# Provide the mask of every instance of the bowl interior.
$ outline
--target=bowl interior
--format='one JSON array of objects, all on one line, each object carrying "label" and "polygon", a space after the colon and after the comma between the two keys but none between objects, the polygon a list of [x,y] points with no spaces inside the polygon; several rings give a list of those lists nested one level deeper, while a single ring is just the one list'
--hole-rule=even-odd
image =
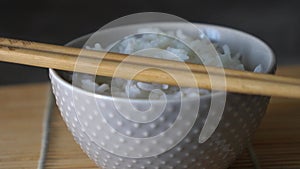
[{"label": "bowl interior", "polygon": [[274,55],[272,51],[264,42],[257,38],[249,34],[236,30],[219,26],[203,24],[195,24],[186,26],[187,23],[153,23],[149,24],[140,24],[130,25],[112,28],[104,30],[98,31],[96,33],[83,36],[68,43],[67,46],[82,47],[86,43],[91,46],[100,41],[104,43],[103,46],[107,46],[119,40],[123,37],[127,35],[136,33],[136,30],[140,28],[151,27],[156,27],[160,28],[164,30],[175,30],[180,29],[186,34],[193,36],[199,36],[199,33],[196,28],[200,29],[202,31],[207,35],[209,39],[221,45],[226,44],[228,45],[233,53],[240,53],[242,56],[241,61],[245,66],[247,70],[253,70],[257,65],[261,64],[263,69],[263,73],[271,73],[275,65],[275,59]]},{"label": "bowl interior", "polygon": [[[253,71],[256,66],[261,65],[263,73],[274,73],[276,60],[274,55],[272,51],[264,42],[257,38],[251,35],[234,29],[211,25],[203,24],[189,24],[187,27],[187,23],[172,23],[157,23],[141,24],[129,25],[112,28],[107,29],[99,31],[93,34],[89,34],[76,39],[65,45],[80,48],[86,45],[92,46],[100,41],[102,46],[107,46],[117,41],[130,34],[136,33],[137,29],[141,28],[150,27],[157,27],[163,30],[175,30],[180,29],[186,34],[193,36],[199,36],[198,28],[207,35],[210,40],[216,42],[221,45],[227,44],[233,53],[240,53],[242,57],[241,58],[241,62],[245,65],[246,70]],[[62,81],[68,79],[64,71],[57,71],[57,75],[54,70],[49,73],[53,73],[60,78],[59,76],[63,77]]]}]

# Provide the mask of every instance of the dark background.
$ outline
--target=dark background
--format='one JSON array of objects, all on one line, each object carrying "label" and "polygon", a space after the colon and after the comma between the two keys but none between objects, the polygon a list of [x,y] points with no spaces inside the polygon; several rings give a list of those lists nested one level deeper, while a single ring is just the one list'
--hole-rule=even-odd
[{"label": "dark background", "polygon": [[[32,1],[1,0],[0,9],[1,22],[0,23],[0,36],[5,37],[28,40],[57,44],[62,45],[75,38],[88,33],[95,31],[105,24],[122,16],[139,12],[150,12],[148,11],[163,12],[173,14],[193,22],[199,22],[215,24],[236,28],[255,35],[267,42],[273,49],[278,59],[279,65],[288,64],[300,64],[300,56],[298,56],[298,50],[300,42],[300,6],[297,1],[279,0],[280,1],[238,0],[232,0],[222,1],[212,0],[208,1],[198,0],[193,1],[183,0],[178,1],[132,0],[114,0],[110,1],[94,0],[84,0],[80,1],[70,0],[40,0]],[[48,80],[47,70],[5,63],[0,63],[0,85],[46,81]]]}]

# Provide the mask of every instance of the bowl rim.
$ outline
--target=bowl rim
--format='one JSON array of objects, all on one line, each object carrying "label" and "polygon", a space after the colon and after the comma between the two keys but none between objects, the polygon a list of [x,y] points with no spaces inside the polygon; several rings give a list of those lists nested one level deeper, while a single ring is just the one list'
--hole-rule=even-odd
[{"label": "bowl rim", "polygon": [[[156,24],[162,25],[163,24],[173,25],[192,24],[196,26],[197,27],[213,29],[222,30],[238,33],[238,34],[251,38],[255,41],[259,42],[267,51],[270,56],[271,60],[269,61],[270,63],[268,67],[263,73],[266,74],[272,74],[276,68],[276,58],[273,51],[272,50],[264,41],[250,34],[233,28],[216,25],[211,24],[197,23],[175,22],[152,22],[154,23],[147,23],[135,24],[123,25],[115,27],[110,28],[106,28],[102,31],[106,31],[112,29],[116,29],[145,25],[149,25],[151,24],[152,26]],[[97,98],[101,98],[112,99],[115,101],[123,101],[128,101],[128,98],[116,97],[95,93],[90,92],[76,86],[74,86],[61,77],[54,69],[49,68],[49,73],[50,77],[55,78],[58,83],[59,83],[66,87],[71,89],[74,93],[74,89],[77,92]],[[93,33],[89,33],[89,34],[84,35],[74,39],[69,42],[64,45],[66,46],[72,46],[73,43],[86,39],[92,35],[93,35]],[[224,94],[225,92],[218,92],[218,91],[213,93],[205,95],[200,95],[200,99],[208,99],[212,97],[212,96],[216,96]],[[176,102],[186,100],[194,100],[193,97],[189,98],[187,97],[183,97],[185,98],[177,99],[168,99],[168,102]],[[143,99],[129,98],[130,102],[143,102],[150,99]],[[151,100],[151,103],[160,102],[163,100]],[[236,94],[228,91],[227,94]]]}]

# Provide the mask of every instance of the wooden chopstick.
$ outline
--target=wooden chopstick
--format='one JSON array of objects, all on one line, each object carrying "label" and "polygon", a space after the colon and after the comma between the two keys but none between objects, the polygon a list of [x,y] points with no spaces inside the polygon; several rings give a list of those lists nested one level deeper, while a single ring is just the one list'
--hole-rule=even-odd
[{"label": "wooden chopstick", "polygon": [[267,79],[270,81],[285,83],[298,84],[300,85],[300,79],[290,78],[288,77],[276,76],[268,74],[257,73],[245,71],[241,74],[241,72],[237,70],[229,69],[225,69],[214,67],[206,67],[202,65],[190,63],[185,63],[184,65],[180,62],[169,60],[165,60],[153,58],[136,56],[132,56],[128,57],[128,55],[124,54],[108,52],[89,50],[71,47],[62,46],[28,41],[20,40],[5,38],[0,38],[0,45],[30,49],[58,53],[66,54],[67,55],[82,56],[100,59],[103,59],[120,62],[126,62],[136,64],[151,65],[149,66],[155,65],[156,67],[177,69],[181,69],[186,70],[187,66],[192,72],[201,72],[205,73],[208,72],[211,74],[225,74],[228,76],[233,76],[252,79],[263,80]]},{"label": "wooden chopstick", "polygon": [[[225,69],[226,79],[226,87],[220,83],[211,83],[211,78],[217,81],[223,81],[222,73],[223,69],[212,67],[206,67],[190,63],[186,64],[180,62],[134,56],[127,58],[126,55],[114,53],[99,52],[61,46],[45,44],[41,43],[0,38],[0,61],[16,63],[42,67],[71,71],[76,71],[84,73],[95,74],[104,76],[115,77],[138,80],[139,81],[161,83],[186,87],[198,87],[207,89],[211,89],[213,84],[213,90],[223,90],[240,93],[272,96],[296,98],[300,98],[300,84],[299,79],[270,75],[254,73],[243,71]],[[118,71],[118,74],[113,74],[125,57],[126,61],[122,63],[122,71]],[[171,72],[181,80],[176,81],[166,72]],[[132,78],[132,73],[142,69],[146,69]],[[81,53],[85,57],[80,57],[80,62],[77,62],[77,56]],[[193,74],[186,70],[186,65],[193,71]],[[149,65],[158,69],[148,69]],[[99,66],[99,58],[103,60]],[[206,69],[209,69],[209,76]],[[161,68],[165,71],[157,70]],[[192,79],[192,74],[196,78]]]}]

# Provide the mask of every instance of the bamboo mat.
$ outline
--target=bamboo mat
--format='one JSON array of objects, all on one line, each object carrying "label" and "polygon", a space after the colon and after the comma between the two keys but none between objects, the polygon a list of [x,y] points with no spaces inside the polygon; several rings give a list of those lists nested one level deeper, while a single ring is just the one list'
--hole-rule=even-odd
[{"label": "bamboo mat", "polygon": [[0,88],[0,106],[1,104],[0,113],[0,169],[30,169],[37,168],[37,164],[40,154],[43,114],[46,103],[45,98],[47,97],[49,88],[48,85],[42,84],[36,85],[9,86]]},{"label": "bamboo mat", "polygon": [[[33,84],[27,85],[0,87],[0,101],[1,105],[0,114],[0,169],[28,169],[37,168],[40,152],[42,133],[43,112],[45,112],[47,93],[49,89],[49,84]],[[257,160],[260,162],[262,169],[300,169],[300,100],[280,99],[272,99],[266,115],[253,140],[253,145]],[[85,155],[74,141],[71,135],[68,131],[56,107],[51,115],[49,139],[48,149],[46,154],[45,165],[45,169],[96,169],[95,164]],[[254,165],[247,150],[245,151],[230,169],[253,169]],[[300,77],[300,66],[286,67],[279,69],[279,74]]]}]

